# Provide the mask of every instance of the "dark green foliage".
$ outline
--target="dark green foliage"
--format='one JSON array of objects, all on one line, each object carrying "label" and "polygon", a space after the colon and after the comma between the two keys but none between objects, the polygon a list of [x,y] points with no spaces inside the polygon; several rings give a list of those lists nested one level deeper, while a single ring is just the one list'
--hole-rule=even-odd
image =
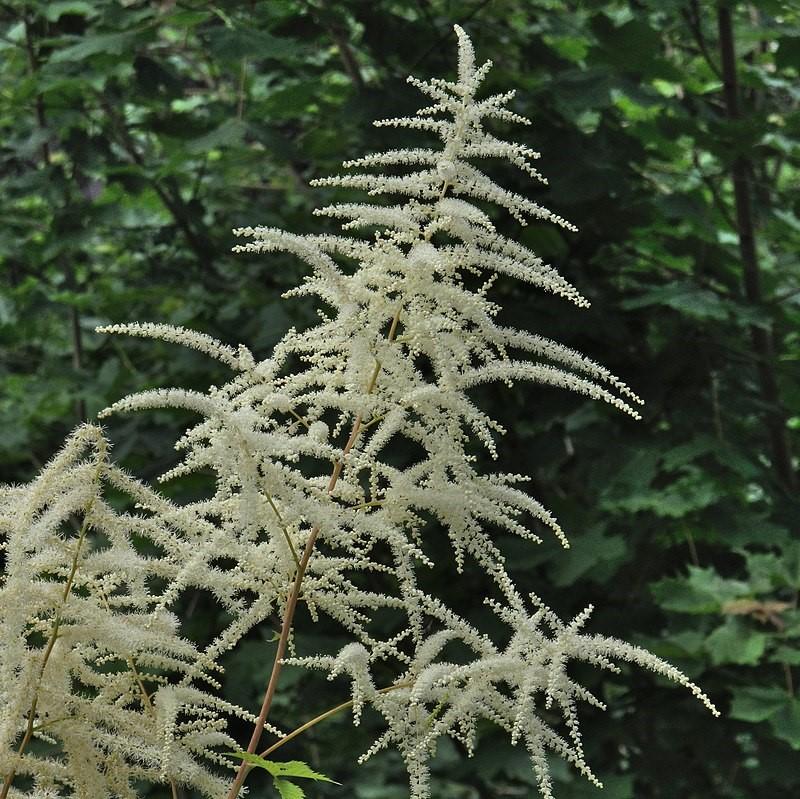
[{"label": "dark green foliage", "polygon": [[[726,116],[715,3],[682,2],[369,0],[188,3],[97,1],[2,4],[0,155],[0,479],[29,479],[75,423],[131,390],[178,384],[200,388],[221,379],[217,367],[195,354],[147,341],[100,338],[94,325],[135,319],[187,325],[264,354],[290,324],[303,325],[314,309],[277,296],[296,282],[299,266],[281,257],[232,258],[230,228],[263,223],[302,233],[326,227],[308,213],[324,196],[305,185],[389,135],[405,142],[404,132],[375,131],[369,121],[414,109],[414,92],[403,79],[446,73],[453,60],[452,22],[465,25],[481,58],[493,58],[492,86],[519,86],[516,108],[535,122],[519,136],[544,154],[540,165],[552,188],[537,190],[511,172],[503,178],[580,226],[577,236],[534,224],[520,235],[594,302],[587,312],[500,281],[507,322],[571,344],[612,369],[645,398],[644,420],[638,424],[564,393],[527,386],[481,393],[485,407],[512,431],[500,445],[501,468],[533,475],[532,492],[556,512],[573,545],[565,554],[554,543],[506,548],[516,577],[564,616],[596,604],[589,630],[622,636],[671,660],[706,690],[724,713],[717,721],[676,687],[631,670],[618,677],[587,672],[585,683],[609,704],[605,715],[586,708],[583,724],[587,756],[606,785],[607,799],[731,799],[797,795],[800,790],[800,512],[796,495],[780,472],[764,419],[780,414],[795,452],[800,451],[800,143],[800,14],[787,2],[732,3],[741,117]],[[361,732],[344,715],[319,725],[285,749],[346,785],[309,787],[309,795],[396,799],[406,796],[400,759],[389,753],[356,768],[376,719],[366,713]],[[455,745],[440,748],[433,794],[444,799],[534,795],[535,783],[524,754],[494,740],[489,729],[474,761],[466,760]],[[173,462],[167,442],[186,420],[161,412],[113,422],[116,458],[148,478]],[[289,730],[343,700],[345,689],[287,668],[274,721]],[[273,648],[266,630],[229,656],[227,686],[231,699],[257,707]],[[761,295],[756,302],[745,289],[731,174],[743,158],[749,171]],[[763,392],[752,329],[771,330],[780,409]],[[559,799],[601,796],[559,762],[553,766]],[[201,597],[188,609],[191,635],[210,638],[216,621]],[[466,608],[476,593],[469,570],[456,587]],[[301,652],[313,626],[301,610],[296,644]],[[175,496],[196,496],[202,484],[166,485]]]}]

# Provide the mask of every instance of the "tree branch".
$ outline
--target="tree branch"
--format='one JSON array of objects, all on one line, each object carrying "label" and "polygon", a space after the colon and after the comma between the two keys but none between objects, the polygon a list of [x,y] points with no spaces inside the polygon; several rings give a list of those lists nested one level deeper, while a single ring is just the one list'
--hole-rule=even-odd
[{"label": "tree branch", "polygon": [[[182,232],[189,246],[203,267],[210,267],[213,253],[213,245],[205,235],[195,230],[191,222],[191,214],[180,195],[177,185],[163,185],[150,177],[149,182],[163,204],[172,216],[175,223]],[[98,93],[100,103],[117,133],[119,143],[137,166],[145,168],[145,161],[127,127],[119,118],[106,97]]]},{"label": "tree branch", "polygon": [[722,74],[719,68],[714,61],[708,48],[702,29],[700,13],[697,0],[691,0],[688,9],[682,9],[681,14],[685,19],[699,49],[710,69],[720,79],[722,79]]},{"label": "tree branch", "polygon": [[714,205],[730,228],[735,231],[738,228],[736,222],[728,210],[723,199],[720,194],[711,177],[704,173],[699,162],[699,158],[696,150],[692,150],[692,157],[693,163],[701,179],[711,193]]},{"label": "tree branch", "polygon": [[366,85],[359,64],[345,35],[343,28],[330,12],[327,6],[327,2],[323,1],[320,8],[315,7],[309,0],[305,0],[305,4],[316,20],[324,29],[335,43],[345,72],[349,77],[358,92],[362,92]]}]

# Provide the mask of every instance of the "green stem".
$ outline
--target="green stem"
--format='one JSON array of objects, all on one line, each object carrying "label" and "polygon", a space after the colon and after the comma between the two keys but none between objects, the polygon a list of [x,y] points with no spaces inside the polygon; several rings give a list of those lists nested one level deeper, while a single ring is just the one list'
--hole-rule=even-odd
[{"label": "green stem", "polygon": [[[269,490],[265,484],[264,492],[269,504],[277,519],[293,558],[296,570],[300,565],[300,559],[291,538],[290,534],[277,506],[276,505]],[[255,460],[254,456],[247,444],[246,441],[242,440],[242,447],[248,457],[253,461]],[[256,473],[258,477],[258,468],[256,465]]]},{"label": "green stem", "polygon": [[[353,706],[354,700],[351,699],[336,706],[318,715],[286,735],[278,741],[262,752],[259,756],[265,758],[276,750],[317,724],[336,714]],[[377,691],[378,694],[383,694],[406,687],[410,687],[414,684],[410,682],[400,682],[384,688]]]},{"label": "green stem", "polygon": [[310,426],[306,419],[300,415],[293,409],[290,408],[288,412],[299,422],[307,429],[310,429]]},{"label": "green stem", "polygon": [[299,568],[300,562],[299,556],[293,543],[287,527],[270,493],[265,488],[265,494],[268,501],[278,520],[280,526],[291,552],[296,568]]},{"label": "green stem", "polygon": [[[369,422],[362,424],[362,432],[365,431],[385,418],[384,414],[371,418]],[[394,341],[399,342],[400,339],[396,337]]]},{"label": "green stem", "polygon": [[368,502],[360,503],[355,505],[347,506],[351,509],[355,510],[364,509],[372,507],[379,507],[384,504],[385,500],[374,500]]}]

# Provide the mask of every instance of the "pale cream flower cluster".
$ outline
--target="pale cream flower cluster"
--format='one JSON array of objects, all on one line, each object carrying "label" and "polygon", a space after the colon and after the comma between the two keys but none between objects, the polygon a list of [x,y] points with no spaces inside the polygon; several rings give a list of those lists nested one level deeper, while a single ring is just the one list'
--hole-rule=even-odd
[{"label": "pale cream flower cluster", "polygon": [[[195,585],[214,590],[221,603],[235,613],[241,608],[223,573],[212,568],[210,546],[220,533],[204,527],[196,517],[130,477],[109,461],[107,443],[99,427],[81,426],[31,485],[5,488],[0,495],[0,528],[5,558],[0,594],[0,773],[4,779],[3,795],[22,796],[11,778],[33,778],[33,796],[65,790],[77,797],[134,797],[136,780],[191,785],[205,796],[217,798],[227,785],[208,765],[220,761],[219,748],[237,746],[225,731],[230,712],[252,719],[251,715],[217,698],[216,664],[179,635],[180,622],[168,607],[182,589]],[[135,513],[115,511],[108,492],[138,505]]]},{"label": "pale cream flower cluster", "polygon": [[[458,80],[409,80],[434,101],[414,116],[375,123],[432,132],[442,140],[439,149],[394,149],[345,163],[359,172],[314,181],[319,185],[401,197],[396,204],[339,202],[317,212],[343,221],[343,234],[297,235],[262,227],[236,231],[251,241],[234,249],[249,253],[288,252],[307,263],[311,272],[292,295],[317,295],[327,308],[307,331],[289,330],[265,361],[196,332],[155,324],[115,325],[101,331],[157,338],[194,348],[229,365],[236,376],[204,393],[177,388],[142,392],[115,403],[107,413],[166,407],[190,409],[202,418],[176,443],[183,460],[162,479],[210,469],[216,477],[213,495],[178,507],[113,467],[98,428],[82,427],[31,487],[7,489],[2,497],[7,560],[2,586],[0,768],[4,774],[32,775],[38,796],[51,789],[88,797],[132,796],[134,779],[192,785],[208,796],[224,796],[224,785],[210,763],[225,763],[219,748],[230,749],[221,713],[240,712],[214,697],[216,661],[248,631],[285,607],[301,551],[317,535],[300,598],[318,624],[338,624],[354,638],[338,655],[288,659],[351,679],[356,723],[366,705],[383,715],[387,730],[364,754],[397,746],[408,766],[412,799],[430,797],[428,763],[440,738],[450,736],[473,752],[480,720],[490,720],[527,748],[543,797],[553,797],[546,752],[559,754],[597,783],[583,755],[576,702],[603,704],[566,674],[569,661],[582,660],[612,670],[614,660],[628,660],[684,684],[715,713],[708,699],[675,668],[636,646],[582,631],[590,610],[565,625],[535,597],[523,600],[508,574],[496,540],[499,530],[536,541],[529,519],[568,543],[553,514],[518,487],[524,475],[482,472],[477,466],[476,441],[493,457],[502,426],[477,407],[470,389],[485,382],[526,380],[583,393],[636,417],[637,396],[603,367],[557,342],[500,324],[489,291],[497,275],[512,276],[585,307],[589,302],[537,255],[498,232],[484,209],[497,204],[523,223],[529,217],[576,229],[557,214],[498,185],[473,163],[482,158],[503,158],[543,183],[529,147],[499,139],[483,127],[490,121],[528,122],[508,108],[513,92],[477,99],[477,92],[491,64],[476,67],[472,44],[459,26]],[[478,566],[499,629],[482,632],[447,606],[447,585],[423,591],[418,577],[432,565],[432,540],[443,534],[448,538],[455,570]],[[172,610],[183,591],[196,587],[210,591],[231,619],[224,631],[202,652],[183,639]],[[138,513],[117,513],[104,497],[108,486],[139,503]],[[53,744],[52,754],[34,755],[20,743],[28,736]],[[375,664],[397,675],[392,689],[376,687]],[[564,723],[552,726],[554,708]]]}]

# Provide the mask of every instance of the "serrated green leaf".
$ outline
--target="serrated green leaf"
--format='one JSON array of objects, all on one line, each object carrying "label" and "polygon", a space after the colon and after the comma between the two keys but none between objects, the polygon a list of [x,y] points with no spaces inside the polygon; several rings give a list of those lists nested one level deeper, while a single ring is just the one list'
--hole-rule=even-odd
[{"label": "serrated green leaf", "polygon": [[304,778],[336,784],[338,783],[326,776],[313,770],[304,761],[288,761],[284,762],[271,762],[273,776],[300,778]]},{"label": "serrated green leaf", "polygon": [[304,799],[305,795],[304,791],[297,785],[284,779],[279,778],[275,778],[274,783],[276,789],[277,789],[281,799]]},{"label": "serrated green leaf", "polygon": [[283,777],[304,778],[336,784],[340,784],[324,775],[315,771],[303,761],[273,761],[267,760],[256,754],[241,752],[226,752],[231,756],[238,757],[256,767],[263,768],[274,777]]}]

